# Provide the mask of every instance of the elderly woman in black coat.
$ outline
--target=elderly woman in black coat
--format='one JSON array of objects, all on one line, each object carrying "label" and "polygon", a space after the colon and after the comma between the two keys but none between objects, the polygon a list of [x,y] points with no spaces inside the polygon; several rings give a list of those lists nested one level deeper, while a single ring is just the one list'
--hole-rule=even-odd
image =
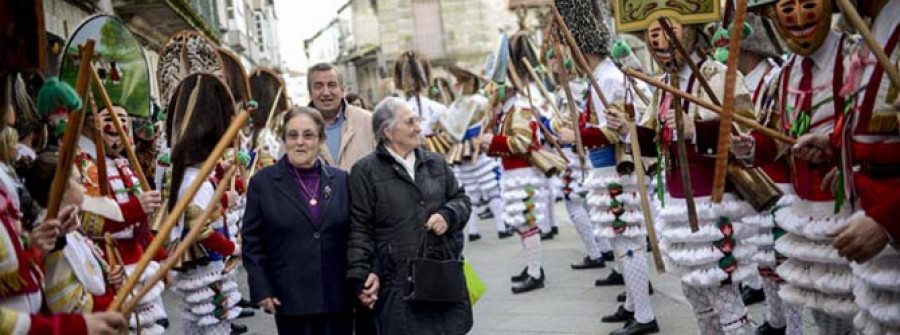
[{"label": "elderly woman in black coat", "polygon": [[[471,211],[471,204],[444,158],[436,154],[420,150],[420,119],[400,98],[387,98],[375,107],[372,122],[378,144],[376,150],[355,164],[350,173],[351,216],[348,258],[349,262],[348,277],[357,284],[356,296],[366,304],[373,305],[376,301],[380,304],[382,333],[387,335],[402,334],[466,334],[472,327],[472,310],[467,298],[457,302],[414,302],[403,299],[409,295],[409,260],[415,258],[423,242],[432,247],[443,244],[450,252],[439,253],[445,258],[458,259],[462,248],[459,237]],[[375,257],[379,258],[381,283],[382,288],[375,297],[363,282],[371,271]]]},{"label": "elderly woman in black coat", "polygon": [[[251,299],[267,312],[274,315],[279,334],[348,335],[353,333],[352,303],[355,296],[352,283],[346,279],[347,262],[347,239],[350,224],[349,211],[350,198],[346,171],[323,165],[318,156],[326,137],[324,121],[318,111],[307,107],[294,107],[285,114],[282,136],[287,153],[278,163],[263,169],[250,180],[243,229],[243,261],[247,272]],[[376,276],[367,274],[369,290],[377,290]]]}]

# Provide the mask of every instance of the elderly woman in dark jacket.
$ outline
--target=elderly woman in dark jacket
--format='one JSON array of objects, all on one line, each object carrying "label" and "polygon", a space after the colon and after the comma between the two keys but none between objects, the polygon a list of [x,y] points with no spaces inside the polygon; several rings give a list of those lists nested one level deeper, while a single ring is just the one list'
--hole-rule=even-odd
[{"label": "elderly woman in dark jacket", "polygon": [[[462,247],[455,237],[460,235],[471,210],[471,204],[443,157],[420,149],[420,120],[400,98],[387,98],[375,107],[372,122],[375,135],[379,142],[376,150],[355,164],[350,173],[351,212],[350,237],[348,242],[349,278],[356,283],[358,298],[368,305],[380,302],[382,334],[466,334],[472,327],[472,309],[468,301],[453,303],[410,302],[403,298],[410,294],[407,279],[409,272],[408,260],[415,258],[425,237],[430,247],[445,243],[452,251],[450,257],[458,258]],[[381,291],[375,297],[363,284],[371,270],[376,254],[380,262]]]}]

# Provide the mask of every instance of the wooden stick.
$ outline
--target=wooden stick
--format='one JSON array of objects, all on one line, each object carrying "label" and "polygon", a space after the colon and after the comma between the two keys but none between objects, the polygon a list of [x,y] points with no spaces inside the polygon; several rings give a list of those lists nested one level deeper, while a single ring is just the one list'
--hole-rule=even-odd
[{"label": "wooden stick", "polygon": [[[56,167],[54,178],[52,183],[49,197],[46,217],[50,218],[54,218],[58,215],[62,199],[73,165],[77,140],[80,135],[85,115],[85,109],[83,104],[82,109],[71,112],[63,137],[59,154],[59,163]],[[89,82],[89,66],[94,53],[94,40],[88,38],[81,50],[81,62],[75,87],[76,93],[84,102]]]},{"label": "wooden stick", "polygon": [[[851,24],[863,38],[865,42],[876,58],[878,62],[887,74],[894,87],[900,88],[900,75],[897,68],[892,64],[890,59],[883,48],[878,42],[853,5],[847,0],[837,0],[837,4],[848,19]],[[896,15],[899,13],[881,13],[881,16]],[[874,84],[879,86],[879,83]]]},{"label": "wooden stick", "polygon": [[110,114],[110,118],[116,129],[119,135],[119,138],[122,143],[130,164],[130,167],[138,178],[141,184],[141,188],[143,192],[151,191],[150,185],[147,180],[140,163],[131,144],[129,136],[125,132],[112,103],[104,86],[96,70],[92,64],[88,62],[90,69],[90,76],[106,108]]},{"label": "wooden stick", "polygon": [[[214,193],[207,206],[197,220],[191,223],[189,232],[169,255],[152,278],[143,284],[142,287],[134,297],[123,304],[122,313],[127,315],[136,307],[139,302],[160,280],[164,279],[167,273],[194,243],[201,233],[208,225],[207,221],[214,212],[219,209],[218,205],[223,195],[228,188],[226,182],[220,182],[217,186]],[[228,180],[235,175],[236,170],[236,166],[232,166],[227,171],[222,181]],[[206,181],[206,175],[198,175],[197,180]]]},{"label": "wooden stick", "polygon": [[100,195],[104,197],[109,196],[110,189],[109,184],[107,167],[107,163],[104,144],[100,130],[99,122],[99,118],[96,116],[98,112],[96,104],[90,91],[86,92],[90,98],[85,99],[85,103],[90,104],[90,109],[94,116],[92,119],[93,129],[93,139],[96,151],[96,165],[98,172],[98,177],[99,191]]},{"label": "wooden stick", "polygon": [[110,232],[104,233],[105,247],[107,255],[110,272],[116,265],[116,258],[113,239]]},{"label": "wooden stick", "polygon": [[[700,99],[681,90],[642,73],[629,68],[624,68],[623,72],[650,85],[668,92],[717,114],[721,115],[722,111],[721,107],[714,105],[708,101]],[[782,133],[759,124],[754,120],[735,114],[733,117],[733,121],[743,126],[751,129],[774,139],[790,145],[794,144],[796,140]]]},{"label": "wooden stick", "polygon": [[[589,68],[588,63],[583,55],[565,21],[555,6],[551,6],[551,11],[554,19],[557,23],[557,25],[562,32],[572,52],[577,64],[589,79],[594,91],[598,96],[605,109],[610,109],[610,104],[603,93],[600,91],[599,86],[593,77],[592,73],[593,71]],[[557,42],[556,48],[559,53],[558,44]],[[569,83],[564,83],[564,87]]]},{"label": "wooden stick", "polygon": [[[270,130],[270,124],[272,121],[275,110],[283,91],[283,87],[280,87],[277,92],[265,124],[264,129]],[[257,136],[256,146],[253,150],[255,153],[249,173],[248,178],[254,175],[258,165],[260,155],[260,150],[261,144]]]},{"label": "wooden stick", "polygon": [[643,217],[648,236],[655,265],[658,273],[665,273],[665,266],[661,254],[657,238],[646,185],[645,170],[643,165],[641,148],[638,139],[637,127],[635,123],[636,115],[632,114],[628,124],[631,141],[630,141],[635,168]]},{"label": "wooden stick", "polygon": [[729,154],[731,143],[731,128],[735,105],[735,91],[737,83],[737,71],[743,27],[747,12],[747,5],[746,0],[736,0],[735,9],[729,40],[729,57],[726,63],[725,83],[724,88],[725,90],[719,127],[717,151],[715,163],[715,170],[712,189],[711,199],[713,203],[721,203],[723,199],[726,181]]},{"label": "wooden stick", "polygon": [[[561,71],[559,71],[560,78],[562,82],[560,86],[562,86],[567,98],[567,106],[568,104],[575,140],[575,153],[579,160],[579,167],[582,173],[582,177],[584,178],[586,173],[586,157],[583,142],[580,131],[579,112],[575,104],[574,95],[573,95],[569,86],[569,79],[561,55],[555,58]],[[553,34],[549,38],[557,52],[561,51],[559,42]],[[593,80],[592,76],[590,74],[587,76]],[[555,12],[555,6],[553,8]]]},{"label": "wooden stick", "polygon": [[[684,134],[684,129],[683,112],[680,99],[676,96],[672,100],[675,116],[677,137],[676,142],[677,158],[679,169],[684,191],[685,204],[687,209],[689,226],[692,232],[697,232],[699,229],[695,200],[693,196],[692,183],[691,183],[689,162],[687,158],[687,152]],[[678,73],[673,71],[671,75],[674,86],[678,87]]]},{"label": "wooden stick", "polygon": [[[152,241],[142,255],[133,272],[124,285],[118,291],[114,300],[109,307],[107,311],[115,311],[119,310],[127,294],[132,291],[150,262],[169,235],[174,226],[198,191],[205,178],[197,178],[180,198],[168,216]],[[236,115],[231,124],[201,167],[198,176],[208,176],[224,151],[246,122],[249,115],[246,110],[242,110]]]},{"label": "wooden stick", "polygon": [[560,120],[564,120],[563,116],[555,104],[555,101],[552,100],[549,93],[544,86],[541,81],[530,62],[527,58],[523,57],[522,60],[528,71],[530,77],[533,82],[537,83],[538,88],[544,99],[548,101],[551,108],[554,113]]},{"label": "wooden stick", "polygon": [[[540,115],[534,105],[532,99],[530,87],[523,84],[514,68],[510,68],[509,71],[511,80],[515,86],[522,88],[522,92],[528,100],[531,110],[532,116],[535,120],[545,138],[557,152],[564,161],[568,163],[569,161],[555,138],[540,120]],[[511,59],[508,58],[509,64],[514,64]]]}]

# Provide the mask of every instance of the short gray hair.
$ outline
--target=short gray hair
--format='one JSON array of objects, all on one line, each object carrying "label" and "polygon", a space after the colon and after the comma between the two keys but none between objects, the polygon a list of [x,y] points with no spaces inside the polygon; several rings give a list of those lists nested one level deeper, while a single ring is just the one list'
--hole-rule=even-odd
[{"label": "short gray hair", "polygon": [[337,76],[338,84],[342,87],[344,86],[344,82],[342,74],[340,69],[329,63],[317,63],[309,68],[307,72],[307,82],[308,90],[312,91],[312,81],[310,80],[313,73],[318,72],[323,72],[334,71]]},{"label": "short gray hair", "polygon": [[387,139],[384,133],[388,128],[393,127],[396,123],[396,117],[399,109],[406,106],[406,101],[397,97],[386,97],[375,106],[372,117],[372,127],[375,137],[378,142],[387,142]]}]

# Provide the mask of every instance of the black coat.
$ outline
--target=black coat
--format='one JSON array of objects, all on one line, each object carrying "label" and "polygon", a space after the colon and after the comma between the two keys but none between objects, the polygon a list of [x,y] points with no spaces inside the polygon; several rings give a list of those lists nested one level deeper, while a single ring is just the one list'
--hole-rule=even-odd
[{"label": "black coat", "polygon": [[242,231],[243,237],[243,263],[247,272],[251,301],[255,303],[267,297],[277,297],[281,303],[276,313],[283,315],[308,315],[328,313],[348,313],[351,306],[351,288],[346,278],[347,242],[350,220],[349,216],[350,198],[348,186],[348,176],[345,171],[322,165],[319,206],[320,229],[314,227],[307,203],[303,201],[301,193],[290,172],[290,164],[284,158],[276,164],[259,171],[250,181]]},{"label": "black coat", "polygon": [[348,277],[356,282],[362,281],[372,270],[374,257],[379,257],[382,288],[379,295],[380,314],[383,334],[391,335],[398,334],[465,334],[472,328],[472,311],[469,303],[445,304],[410,303],[402,299],[410,293],[406,280],[409,271],[407,261],[415,256],[421,244],[422,236],[428,236],[430,245],[435,245],[436,235],[431,233],[424,235],[424,224],[431,215],[437,213],[443,216],[449,227],[442,239],[453,245],[454,257],[459,257],[462,247],[458,239],[471,211],[471,204],[444,158],[436,154],[416,148],[415,182],[381,143],[374,153],[366,156],[354,165],[350,176],[351,204],[351,227],[348,256],[349,264]]}]

